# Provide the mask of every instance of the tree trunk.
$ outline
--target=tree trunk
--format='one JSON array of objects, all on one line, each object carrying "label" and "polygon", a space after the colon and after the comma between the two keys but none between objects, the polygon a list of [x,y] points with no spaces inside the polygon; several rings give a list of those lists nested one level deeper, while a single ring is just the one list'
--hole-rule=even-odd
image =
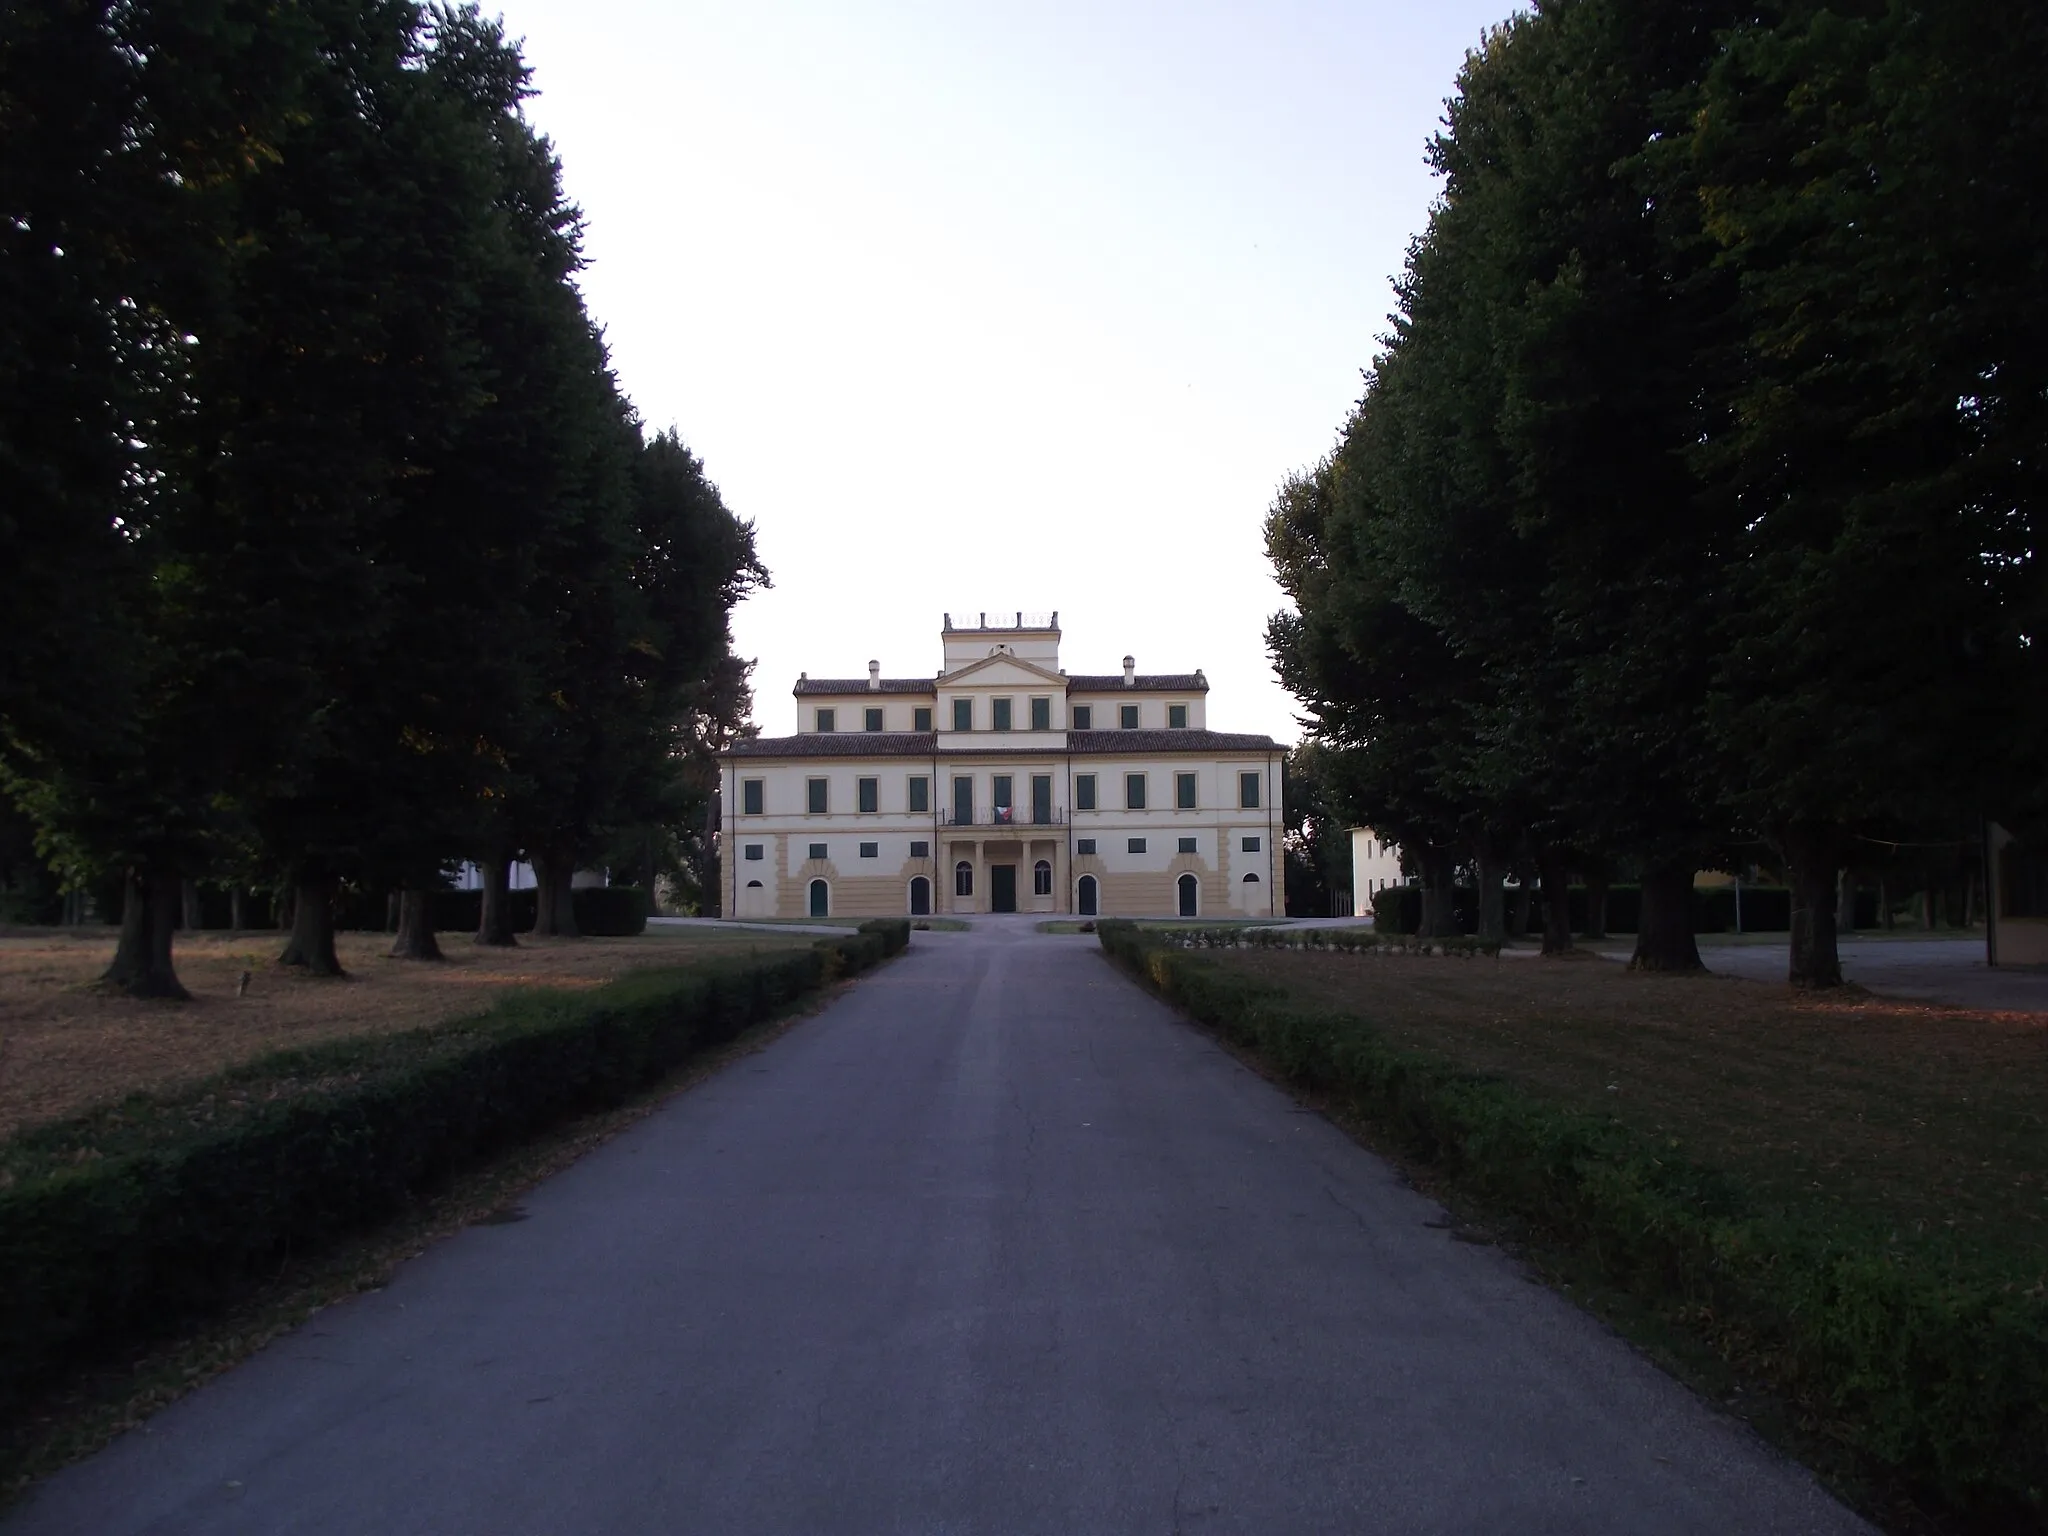
[{"label": "tree trunk", "polygon": [[1931,879],[1927,886],[1919,895],[1919,927],[1926,931],[1932,931],[1936,925],[1936,893]]},{"label": "tree trunk", "polygon": [[1424,847],[1421,860],[1424,879],[1419,937],[1426,938],[1455,936],[1458,930],[1454,902],[1455,857],[1450,847],[1432,844]]},{"label": "tree trunk", "polygon": [[1837,987],[1843,983],[1835,925],[1836,837],[1833,826],[1806,824],[1787,831],[1784,841],[1792,903],[1789,981],[1794,986],[1821,988]]},{"label": "tree trunk", "polygon": [[296,887],[287,887],[277,892],[275,897],[276,907],[275,914],[276,926],[279,930],[288,932],[294,927]]},{"label": "tree trunk", "polygon": [[292,921],[289,941],[278,962],[283,965],[305,968],[312,975],[337,977],[345,974],[336,954],[332,901],[333,881],[321,879],[303,879],[295,885],[292,895]]},{"label": "tree trunk", "polygon": [[1881,876],[1878,883],[1877,898],[1879,924],[1882,929],[1888,931],[1894,927],[1894,919],[1892,910],[1889,881]]},{"label": "tree trunk", "polygon": [[1964,890],[1963,925],[1966,930],[1975,926],[1978,920],[1978,900],[1979,886],[1977,869],[1973,866],[1966,872]]},{"label": "tree trunk", "polygon": [[1857,882],[1852,869],[1845,867],[1839,873],[1837,885],[1835,922],[1838,935],[1854,933],[1856,929],[1855,913],[1857,892]]},{"label": "tree trunk", "polygon": [[428,891],[407,887],[398,892],[395,937],[390,953],[391,958],[437,961],[444,959],[431,922],[430,899]]},{"label": "tree trunk", "polygon": [[1567,856],[1561,850],[1545,852],[1538,857],[1545,923],[1541,954],[1545,956],[1567,955],[1574,949],[1570,921],[1569,892],[1569,862]]},{"label": "tree trunk", "polygon": [[188,933],[196,933],[202,926],[202,910],[200,893],[197,881],[187,879],[180,881],[180,926]]},{"label": "tree trunk", "polygon": [[191,996],[176,977],[173,956],[173,937],[180,913],[181,883],[177,874],[144,874],[131,870],[125,879],[122,923],[115,956],[100,980],[131,997],[189,1001]]},{"label": "tree trunk", "polygon": [[244,889],[238,884],[230,888],[229,896],[231,937],[238,936],[244,926],[246,915]]},{"label": "tree trunk", "polygon": [[1481,943],[1498,944],[1504,942],[1506,935],[1505,895],[1503,890],[1504,868],[1501,862],[1482,848],[1478,851],[1476,860],[1477,900],[1476,933]]},{"label": "tree trunk", "polygon": [[1693,861],[1680,860],[1649,867],[1643,873],[1640,889],[1640,908],[1635,947],[1630,963],[1630,970],[1666,972],[1702,971],[1704,967],[1696,943],[1693,906]]},{"label": "tree trunk", "polygon": [[535,852],[533,862],[536,884],[536,918],[532,933],[536,937],[577,937],[571,892],[573,856]]},{"label": "tree trunk", "polygon": [[510,858],[500,856],[486,859],[481,864],[482,882],[479,927],[473,941],[476,945],[498,947],[516,947],[518,942],[512,927],[510,904]]}]

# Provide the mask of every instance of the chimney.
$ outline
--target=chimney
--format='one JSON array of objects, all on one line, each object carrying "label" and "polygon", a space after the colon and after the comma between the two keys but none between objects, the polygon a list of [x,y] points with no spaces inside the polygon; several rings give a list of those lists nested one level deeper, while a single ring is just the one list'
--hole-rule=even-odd
[{"label": "chimney", "polygon": [[1135,683],[1135,660],[1131,655],[1127,655],[1123,658],[1124,682],[1125,687],[1133,687]]},{"label": "chimney", "polygon": [[880,669],[878,660],[871,659],[868,665],[868,687],[870,691],[880,691]]}]

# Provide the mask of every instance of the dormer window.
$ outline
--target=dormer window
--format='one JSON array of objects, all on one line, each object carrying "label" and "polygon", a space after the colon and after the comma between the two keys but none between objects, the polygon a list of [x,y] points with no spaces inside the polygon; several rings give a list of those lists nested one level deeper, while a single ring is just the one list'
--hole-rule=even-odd
[{"label": "dormer window", "polygon": [[864,712],[864,730],[868,732],[881,732],[884,727],[884,711],[878,707],[867,707]]},{"label": "dormer window", "polygon": [[[1139,728],[1139,706],[1135,704],[1120,705],[1120,728],[1126,730],[1134,730]],[[830,727],[820,727],[826,729]]]},{"label": "dormer window", "polygon": [[815,727],[818,732],[825,733],[833,733],[836,729],[834,708],[818,708],[815,714]]},{"label": "dormer window", "polygon": [[1168,704],[1167,715],[1167,725],[1168,729],[1183,730],[1188,729],[1188,707],[1185,703]]},{"label": "dormer window", "polygon": [[1092,705],[1076,705],[1071,708],[1072,728],[1078,731],[1084,731],[1092,729]]}]

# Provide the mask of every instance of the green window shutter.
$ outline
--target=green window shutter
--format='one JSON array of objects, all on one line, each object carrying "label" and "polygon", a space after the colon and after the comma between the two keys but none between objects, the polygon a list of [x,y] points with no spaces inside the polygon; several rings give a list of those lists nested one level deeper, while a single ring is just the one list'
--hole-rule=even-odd
[{"label": "green window shutter", "polygon": [[970,731],[973,727],[973,705],[971,697],[966,698],[956,698],[953,702],[953,730],[958,731]]},{"label": "green window shutter", "polygon": [[1087,730],[1092,729],[1092,706],[1086,705],[1077,705],[1072,708],[1071,713],[1072,728],[1076,730]]},{"label": "green window shutter", "polygon": [[1135,854],[1144,854],[1147,850],[1146,838],[1141,837],[1134,837],[1127,840],[1127,852]]},{"label": "green window shutter", "polygon": [[812,860],[825,861],[828,857],[828,845],[824,843],[813,843],[808,845],[808,857]]},{"label": "green window shutter", "polygon": [[1176,807],[1180,809],[1196,809],[1196,790],[1197,776],[1193,773],[1177,773],[1175,777],[1176,795]]},{"label": "green window shutter", "polygon": [[807,779],[807,812],[813,814],[825,814],[828,809],[828,780],[821,778]]},{"label": "green window shutter", "polygon": [[1128,773],[1126,777],[1126,809],[1141,810],[1146,808],[1146,776],[1142,773]]},{"label": "green window shutter", "polygon": [[1010,809],[1013,805],[1013,780],[1011,775],[994,775],[992,786],[992,795],[993,805],[999,809]]},{"label": "green window shutter", "polygon": [[1188,724],[1188,706],[1184,704],[1169,704],[1168,709],[1168,719],[1167,723],[1169,729],[1186,729]]},{"label": "green window shutter", "polygon": [[930,732],[932,728],[932,709],[927,706],[914,707],[913,714],[913,729],[920,733]]},{"label": "green window shutter", "polygon": [[858,856],[862,859],[874,859],[879,857],[879,843],[870,841],[860,843],[858,847]]},{"label": "green window shutter", "polygon": [[1009,731],[1012,727],[1012,700],[1005,698],[997,698],[992,701],[992,729],[998,731]]},{"label": "green window shutter", "polygon": [[825,733],[835,732],[835,709],[821,708],[816,711],[816,728],[818,732]]},{"label": "green window shutter", "polygon": [[973,782],[971,776],[961,775],[952,780],[953,796],[953,823],[959,825],[971,825],[973,821]]},{"label": "green window shutter", "polygon": [[1078,775],[1074,780],[1075,805],[1078,810],[1093,811],[1097,809],[1097,776],[1090,773]]},{"label": "green window shutter", "polygon": [[1046,731],[1051,729],[1051,699],[1044,697],[1035,697],[1030,700],[1031,729],[1035,731]]},{"label": "green window shutter", "polygon": [[874,813],[878,811],[878,779],[873,777],[862,777],[857,780],[857,810],[863,813]]},{"label": "green window shutter", "polygon": [[1031,780],[1032,822],[1042,825],[1052,823],[1052,780],[1050,775],[1034,775]]},{"label": "green window shutter", "polygon": [[1139,725],[1139,706],[1132,704],[1120,705],[1120,728],[1128,730],[1138,729]]},{"label": "green window shutter", "polygon": [[910,776],[908,783],[907,805],[910,812],[929,812],[929,780],[927,776]]},{"label": "green window shutter", "polygon": [[864,729],[869,732],[881,732],[884,727],[884,710],[879,707],[867,707],[864,712]]},{"label": "green window shutter", "polygon": [[758,779],[742,780],[743,815],[758,815],[764,814],[764,781]]},{"label": "green window shutter", "polygon": [[1177,840],[1177,852],[1181,854],[1197,854],[1197,839],[1193,837],[1182,837]]},{"label": "green window shutter", "polygon": [[1240,802],[1242,808],[1258,808],[1260,804],[1260,796],[1261,774],[1255,771],[1240,773]]}]

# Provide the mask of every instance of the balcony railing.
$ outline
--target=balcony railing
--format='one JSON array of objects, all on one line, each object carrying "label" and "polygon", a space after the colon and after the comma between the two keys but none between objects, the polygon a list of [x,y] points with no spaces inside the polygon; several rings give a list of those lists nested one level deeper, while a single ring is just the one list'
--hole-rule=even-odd
[{"label": "balcony railing", "polygon": [[944,813],[942,824],[948,826],[1030,826],[1045,827],[1066,825],[1067,814],[1064,809],[1049,809],[1035,815],[1030,808],[1010,807],[980,807],[965,817],[951,810]]}]

